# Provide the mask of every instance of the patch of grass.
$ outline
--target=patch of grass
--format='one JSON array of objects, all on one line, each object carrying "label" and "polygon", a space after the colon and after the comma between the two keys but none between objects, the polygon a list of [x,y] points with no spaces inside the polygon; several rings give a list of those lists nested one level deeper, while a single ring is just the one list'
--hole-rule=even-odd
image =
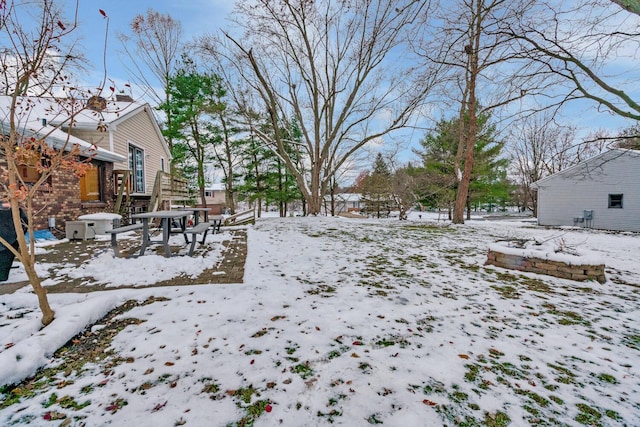
[{"label": "patch of grass", "polygon": [[344,400],[347,396],[344,394],[340,394],[335,397],[330,398],[326,406],[328,407],[332,406],[336,406],[339,402],[340,400]]},{"label": "patch of grass", "polygon": [[578,422],[584,425],[593,426],[600,426],[602,425],[599,420],[602,418],[602,414],[596,409],[584,403],[575,404],[580,412],[574,419]]},{"label": "patch of grass", "polygon": [[252,335],[251,334],[251,338],[258,338],[263,336],[267,334],[269,330],[275,329],[273,328],[262,328],[262,329],[256,332]]},{"label": "patch of grass", "polygon": [[606,411],[605,409],[605,414],[607,417],[618,421],[622,419],[619,413],[613,410],[611,410],[607,409]]},{"label": "patch of grass", "polygon": [[290,345],[286,347],[285,346],[285,350],[288,355],[292,355],[296,352],[299,347],[300,346],[295,343],[293,343],[289,341]]},{"label": "patch of grass", "polygon": [[84,401],[86,402],[80,403],[76,402],[74,398],[68,395],[66,395],[56,401],[62,408],[67,409],[79,410],[91,404],[90,400]]},{"label": "patch of grass", "polygon": [[[429,394],[440,393],[446,393],[446,389],[444,384],[438,381],[434,380],[422,388],[424,394],[429,395]],[[418,387],[419,389],[419,386],[412,386],[414,387]]]},{"label": "patch of grass", "polygon": [[402,337],[393,336],[389,338],[383,338],[375,342],[375,345],[379,347],[388,347],[397,344],[402,348],[406,348],[410,344],[407,340]]},{"label": "patch of grass", "polygon": [[640,336],[639,334],[635,334],[633,335],[625,335],[622,341],[623,344],[628,347],[636,350],[640,351]]},{"label": "patch of grass", "polygon": [[214,382],[210,382],[212,383],[205,384],[201,392],[202,393],[210,394],[214,395],[218,393],[220,390],[220,388],[218,384]]},{"label": "patch of grass", "polygon": [[481,367],[480,365],[474,364],[466,364],[467,371],[464,376],[465,379],[470,382],[475,383],[480,373]]},{"label": "patch of grass", "polygon": [[597,376],[597,377],[599,380],[610,384],[618,384],[618,383],[617,379],[613,376],[609,374],[603,373],[602,373]]},{"label": "patch of grass", "polygon": [[452,401],[458,403],[466,402],[469,398],[468,394],[460,391],[455,391],[457,392],[454,392],[449,396]]},{"label": "patch of grass", "polygon": [[306,291],[308,294],[313,295],[319,295],[323,297],[328,297],[332,296],[332,294],[336,292],[336,288],[332,286],[322,284],[314,288]]},{"label": "patch of grass", "polygon": [[580,314],[572,311],[565,311],[559,310],[552,304],[546,303],[542,306],[547,309],[549,314],[553,315],[559,319],[558,324],[567,326],[568,325],[575,325],[579,324],[587,326],[590,326],[591,323],[587,320],[583,318]]},{"label": "patch of grass", "polygon": [[311,377],[314,373],[308,362],[306,362],[294,366],[291,368],[292,372],[299,374],[303,379],[305,379]]},{"label": "patch of grass", "polygon": [[499,411],[495,413],[486,413],[485,416],[484,425],[488,427],[505,427],[511,422],[510,417],[505,413]]},{"label": "patch of grass", "polygon": [[508,285],[500,286],[494,285],[490,286],[490,287],[497,291],[503,298],[508,299],[519,299],[521,295],[514,286]]},{"label": "patch of grass", "polygon": [[243,402],[247,404],[251,402],[251,398],[255,393],[259,397],[259,393],[254,389],[252,385],[249,386],[244,388],[242,388],[238,389],[229,394],[231,394],[235,397],[236,397]]},{"label": "patch of grass", "polygon": [[564,405],[564,401],[559,397],[554,395],[550,395],[549,398],[552,401],[559,405]]},{"label": "patch of grass", "polygon": [[379,419],[380,415],[381,414],[371,414],[367,419],[368,423],[371,424],[383,424],[383,422]]},{"label": "patch of grass", "polygon": [[257,419],[265,412],[266,408],[270,403],[268,400],[259,400],[247,406],[242,406],[240,402],[238,402],[237,407],[244,409],[248,414],[236,422],[228,426],[248,427],[252,427]]},{"label": "patch of grass", "polygon": [[515,394],[524,395],[528,397],[528,398],[536,403],[540,406],[542,407],[546,407],[549,405],[550,401],[544,397],[532,391],[528,390],[515,389]]},{"label": "patch of grass", "polygon": [[508,362],[496,363],[498,362],[493,362],[493,366],[490,368],[493,372],[502,374],[503,375],[511,377],[515,379],[523,379],[527,378],[526,372],[523,372],[518,368],[514,365]]},{"label": "patch of grass", "polygon": [[329,412],[325,413],[324,413],[320,411],[317,412],[317,416],[320,417],[326,417],[328,422],[332,424],[335,420],[335,416],[336,417],[342,416],[342,412],[341,412],[336,409],[334,409]]},{"label": "patch of grass", "polygon": [[[54,357],[58,362],[54,367],[40,370],[31,378],[17,384],[7,385],[0,387],[0,410],[11,406],[25,399],[29,399],[54,386],[60,388],[72,384],[73,375],[79,376],[87,363],[93,364],[101,361],[110,358],[107,370],[127,361],[127,359],[113,357],[113,351],[108,350],[114,337],[128,326],[142,324],[141,320],[133,318],[115,318],[136,307],[167,300],[163,297],[150,297],[142,302],[131,300],[112,310],[100,320],[100,324],[106,326],[92,332],[92,325],[88,326],[86,330],[75,336],[55,353]],[[85,386],[82,392],[88,392],[92,389]],[[61,375],[65,377],[65,381],[59,381]]]},{"label": "patch of grass", "polygon": [[366,374],[371,372],[372,368],[372,367],[369,363],[363,362],[359,364],[358,367],[362,372]]}]

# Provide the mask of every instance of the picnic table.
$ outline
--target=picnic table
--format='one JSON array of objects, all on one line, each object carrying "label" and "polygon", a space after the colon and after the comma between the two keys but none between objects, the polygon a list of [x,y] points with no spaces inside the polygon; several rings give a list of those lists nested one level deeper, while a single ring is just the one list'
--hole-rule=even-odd
[{"label": "picnic table", "polygon": [[209,221],[209,212],[210,208],[204,207],[180,207],[182,208],[178,208],[178,210],[183,211],[190,211],[193,213],[194,217],[194,225],[198,225],[200,221],[200,214],[202,211],[204,219],[204,223]]},{"label": "picnic table", "polygon": [[221,215],[214,215],[209,217],[206,221],[210,222],[211,225],[213,229],[214,233],[219,233],[224,217]]},{"label": "picnic table", "polygon": [[[164,247],[165,257],[171,257],[171,253],[169,245],[169,237],[174,232],[172,229],[172,222],[178,219],[179,225],[179,230],[177,233],[183,234],[185,238],[185,243],[189,243],[186,233],[187,217],[193,214],[192,210],[183,209],[185,210],[164,210],[148,212],[131,215],[131,219],[138,219],[142,220],[142,243],[140,255],[144,255],[146,248],[151,245],[156,244],[162,244]],[[161,219],[160,226],[162,230],[162,240],[152,240],[150,236],[149,227],[149,219]]]}]

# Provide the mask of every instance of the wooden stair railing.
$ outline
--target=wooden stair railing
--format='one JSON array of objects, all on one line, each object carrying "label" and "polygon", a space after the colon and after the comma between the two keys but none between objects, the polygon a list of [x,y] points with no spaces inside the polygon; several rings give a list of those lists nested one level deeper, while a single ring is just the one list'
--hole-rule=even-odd
[{"label": "wooden stair railing", "polygon": [[233,226],[251,224],[255,224],[255,209],[251,209],[246,211],[240,212],[226,218],[224,222],[224,226]]},{"label": "wooden stair railing", "polygon": [[150,200],[149,209],[151,211],[159,210],[165,207],[164,205],[168,203],[168,207],[169,209],[173,201],[180,201],[184,203],[188,202],[191,198],[187,180],[182,178],[173,177],[168,173],[162,171],[158,171],[154,182],[154,186]]},{"label": "wooden stair railing", "polygon": [[123,199],[124,201],[124,208],[126,209],[130,202],[131,186],[132,185],[131,178],[131,170],[114,170],[113,172],[114,182],[114,186],[118,187],[117,195],[114,207],[114,213],[122,214],[123,208]]}]

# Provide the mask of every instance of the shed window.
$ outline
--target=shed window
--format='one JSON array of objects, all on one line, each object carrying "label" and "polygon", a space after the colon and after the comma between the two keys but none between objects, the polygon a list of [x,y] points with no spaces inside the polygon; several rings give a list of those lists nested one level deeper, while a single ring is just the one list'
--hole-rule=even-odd
[{"label": "shed window", "polygon": [[619,209],[623,208],[623,194],[609,194],[608,199],[608,207],[611,208],[619,208]]}]

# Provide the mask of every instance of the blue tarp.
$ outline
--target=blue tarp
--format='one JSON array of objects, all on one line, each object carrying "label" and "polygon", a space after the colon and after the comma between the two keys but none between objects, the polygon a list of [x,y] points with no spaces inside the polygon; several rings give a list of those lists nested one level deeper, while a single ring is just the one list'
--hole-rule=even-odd
[{"label": "blue tarp", "polygon": [[[58,240],[53,234],[50,230],[35,230],[34,233],[34,238],[36,242],[44,240]],[[29,241],[29,235],[27,233],[26,237],[28,243]]]}]

